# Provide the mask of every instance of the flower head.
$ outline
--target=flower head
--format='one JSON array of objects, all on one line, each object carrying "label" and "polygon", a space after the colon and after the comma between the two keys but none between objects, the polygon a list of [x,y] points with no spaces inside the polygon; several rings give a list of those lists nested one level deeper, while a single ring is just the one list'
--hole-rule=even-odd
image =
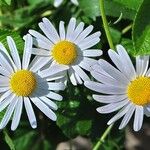
[{"label": "flower head", "polygon": [[[54,0],[54,5],[55,7],[59,7],[63,1],[64,0]],[[78,5],[78,3],[79,5],[78,0],[71,0],[71,1],[74,5]]]},{"label": "flower head", "polygon": [[[29,32],[35,39],[35,43],[33,44],[39,48],[33,48],[32,53],[38,56],[44,57],[52,62],[52,65],[56,64],[60,66],[64,66],[68,67],[68,74],[70,78],[71,81],[74,85],[81,84],[86,80],[89,80],[89,78],[83,69],[87,71],[91,71],[91,66],[97,62],[95,59],[88,57],[96,57],[101,55],[103,51],[96,49],[89,49],[96,44],[100,41],[100,32],[92,33],[94,34],[89,35],[92,31],[93,30],[93,26],[91,25],[84,29],[84,23],[82,22],[78,24],[80,25],[76,25],[76,20],[75,18],[71,18],[69,22],[67,30],[65,32],[64,22],[60,20],[59,29],[59,35],[55,28],[49,20],[45,18],[43,18],[43,22],[39,22],[39,26],[45,35],[45,36],[33,30],[29,30]],[[64,79],[67,81],[67,78]]]},{"label": "flower head", "polygon": [[2,94],[0,98],[0,111],[4,110],[7,106],[6,112],[0,124],[0,129],[5,127],[13,114],[12,120],[11,129],[15,130],[19,124],[21,116],[23,104],[23,102],[32,128],[36,128],[37,124],[35,115],[32,106],[31,102],[35,104],[44,114],[52,120],[56,121],[56,114],[51,110],[57,110],[57,105],[50,99],[57,100],[62,100],[62,96],[52,91],[53,90],[63,90],[65,86],[63,83],[49,82],[46,80],[49,75],[49,81],[55,80],[59,77],[54,75],[60,72],[60,71],[64,71],[65,68],[59,68],[55,69],[55,66],[48,68],[52,71],[46,70],[38,71],[50,60],[45,58],[39,58],[35,57],[31,63],[30,62],[32,46],[32,38],[29,34],[25,36],[25,44],[23,57],[22,64],[14,41],[11,37],[7,37],[7,41],[10,51],[11,57],[1,42],[0,45],[0,60],[1,58],[0,65],[0,79],[1,83],[0,88],[0,93]]},{"label": "flower head", "polygon": [[99,95],[93,95],[94,99],[99,102],[105,103],[108,105],[97,108],[98,113],[110,113],[119,110],[119,111],[114,117],[109,120],[108,124],[111,124],[122,117],[123,117],[123,119],[119,127],[119,129],[121,129],[125,127],[131,118],[134,112],[135,112],[134,117],[134,123],[133,127],[135,131],[137,131],[141,129],[143,121],[143,117],[145,113],[148,117],[150,114],[150,77],[149,79],[150,73],[150,69],[148,69],[149,61],[149,56],[140,56],[136,57],[136,71],[135,69],[131,61],[131,60],[123,46],[119,45],[117,47],[117,52],[113,51],[114,50],[109,50],[108,53],[111,59],[115,65],[118,69],[117,69],[113,66],[104,60],[100,60],[98,61],[98,65],[93,66],[93,70],[94,69],[91,73],[93,77],[99,81],[100,83],[92,81],[89,81],[85,82],[85,86],[92,90],[93,90],[103,94]]}]

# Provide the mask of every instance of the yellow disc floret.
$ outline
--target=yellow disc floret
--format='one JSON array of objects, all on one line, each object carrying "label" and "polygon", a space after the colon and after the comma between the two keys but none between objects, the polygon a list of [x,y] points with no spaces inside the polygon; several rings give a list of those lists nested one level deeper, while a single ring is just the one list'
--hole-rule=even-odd
[{"label": "yellow disc floret", "polygon": [[77,57],[77,47],[74,43],[67,41],[63,40],[65,41],[61,41],[59,42],[55,45],[54,46],[52,50],[52,55],[55,61],[60,64],[69,65],[73,63],[73,61],[74,63]]},{"label": "yellow disc floret", "polygon": [[130,83],[127,90],[127,94],[129,98],[134,104],[143,106],[149,104],[150,102],[150,78],[148,77],[139,77],[137,78]]},{"label": "yellow disc floret", "polygon": [[12,92],[13,92],[18,96],[28,96],[32,94],[36,87],[37,83],[36,78],[33,72],[26,70],[20,70],[16,72],[11,76],[10,81],[10,85]]}]

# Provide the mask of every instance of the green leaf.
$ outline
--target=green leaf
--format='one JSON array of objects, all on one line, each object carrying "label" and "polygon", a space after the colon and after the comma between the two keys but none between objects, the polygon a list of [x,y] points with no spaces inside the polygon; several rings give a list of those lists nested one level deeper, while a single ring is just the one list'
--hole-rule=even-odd
[{"label": "green leaf", "polygon": [[[123,0],[119,1],[121,0],[106,0],[104,1],[105,3],[105,9],[106,15],[114,17],[119,17],[121,14],[122,12],[122,18],[133,20],[135,16],[137,9],[140,5],[142,2],[142,0],[134,1],[136,0],[132,1],[126,0],[125,1]],[[100,16],[99,5],[99,0],[88,0],[90,1],[85,0],[81,0],[79,1],[81,9],[83,10],[86,16],[91,18],[94,19],[98,16]]]},{"label": "green leaf", "polygon": [[9,5],[11,5],[11,0],[5,0],[5,2]]},{"label": "green leaf", "polygon": [[133,37],[134,50],[134,54],[137,55],[139,55],[150,54],[150,18],[149,20],[150,16],[150,12],[149,14],[150,6],[150,1],[148,0],[144,0],[138,12],[134,21],[132,37]]},{"label": "green leaf", "polygon": [[11,36],[14,40],[16,44],[17,48],[19,52],[19,54],[21,54],[22,56],[23,50],[23,44],[24,46],[23,41],[21,37],[18,32],[9,30],[1,30],[0,28],[0,42],[2,42],[7,49],[8,51],[8,47],[6,38],[7,36]]},{"label": "green leaf", "polygon": [[12,140],[5,129],[3,131],[5,138],[5,140],[8,145],[10,149],[11,150],[15,150],[15,148],[14,144]]}]

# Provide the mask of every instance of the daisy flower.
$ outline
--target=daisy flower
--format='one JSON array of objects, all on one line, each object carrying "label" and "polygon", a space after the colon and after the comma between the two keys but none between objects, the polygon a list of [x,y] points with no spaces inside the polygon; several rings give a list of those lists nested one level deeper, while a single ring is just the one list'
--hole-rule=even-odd
[{"label": "daisy flower", "polygon": [[[59,7],[63,1],[64,0],[54,0],[54,5],[55,7]],[[71,0],[71,2],[75,5],[79,5],[78,0]]]},{"label": "daisy flower", "polygon": [[136,59],[136,70],[134,67],[129,56],[123,46],[119,45],[117,47],[117,52],[113,51],[114,50],[109,50],[108,53],[112,61],[118,69],[117,69],[113,66],[104,60],[100,59],[97,65],[93,66],[93,70],[91,73],[94,78],[100,82],[100,83],[92,81],[89,81],[85,82],[85,86],[92,90],[96,91],[103,94],[99,95],[93,95],[93,98],[97,101],[102,103],[106,103],[107,105],[97,108],[98,113],[110,113],[119,110],[119,111],[114,117],[109,120],[108,125],[112,124],[113,123],[117,120],[123,117],[122,121],[119,127],[119,129],[121,129],[125,127],[128,123],[132,116],[134,115],[134,120],[133,127],[135,131],[137,131],[141,129],[143,121],[144,113],[148,116],[150,115],[150,77],[149,79],[150,73],[150,67],[148,70],[149,60],[149,56],[137,56]]},{"label": "daisy flower", "polygon": [[[97,61],[94,59],[88,57],[96,57],[101,55],[103,51],[96,49],[89,49],[96,44],[100,41],[100,32],[92,33],[94,34],[89,35],[92,31],[93,30],[93,26],[91,25],[84,29],[84,23],[82,22],[78,24],[80,25],[76,25],[76,19],[74,18],[70,19],[68,26],[68,27],[65,32],[64,22],[60,20],[59,29],[59,35],[55,28],[49,20],[45,18],[43,18],[43,22],[39,22],[39,26],[45,35],[45,36],[34,30],[29,30],[29,32],[35,39],[34,45],[39,48],[33,48],[32,51],[33,54],[44,57],[47,59],[51,60],[52,64],[64,65],[68,67],[68,74],[73,85],[82,84],[82,82],[86,80],[90,80],[89,78],[83,69],[87,71],[91,71],[91,65],[95,64]],[[67,78],[65,78],[65,81],[67,81]]]},{"label": "daisy flower", "polygon": [[11,57],[1,42],[0,45],[0,82],[1,82],[0,87],[0,91],[1,95],[0,100],[0,112],[4,110],[7,107],[5,114],[2,119],[0,125],[0,129],[4,128],[7,124],[12,116],[11,130],[15,130],[19,124],[21,116],[23,104],[24,103],[28,118],[32,128],[36,128],[37,126],[36,118],[32,107],[32,103],[38,107],[47,117],[54,121],[56,120],[56,114],[51,110],[57,110],[57,105],[50,99],[57,100],[62,100],[62,96],[50,90],[64,90],[64,84],[62,83],[51,82],[47,82],[47,76],[52,77],[48,80],[55,78],[54,74],[66,68],[58,68],[58,66],[56,71],[54,66],[50,68],[51,72],[45,70],[39,71],[49,60],[46,58],[36,58],[29,64],[31,56],[32,44],[32,38],[29,34],[25,36],[25,41],[24,52],[22,62],[22,64],[15,44],[11,37],[7,37],[7,41],[10,51]]}]

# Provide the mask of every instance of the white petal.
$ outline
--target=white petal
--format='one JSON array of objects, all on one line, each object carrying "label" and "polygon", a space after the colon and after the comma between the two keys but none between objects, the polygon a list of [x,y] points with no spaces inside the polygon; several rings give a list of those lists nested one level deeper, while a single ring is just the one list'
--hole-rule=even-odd
[{"label": "white petal", "polygon": [[90,80],[90,79],[84,71],[77,65],[76,66],[72,66],[72,67],[75,71],[77,75],[78,74],[83,81],[85,81]]},{"label": "white petal", "polygon": [[48,98],[44,96],[39,98],[41,99],[39,100],[41,100],[50,108],[54,110],[57,110],[58,108],[56,104]]},{"label": "white petal", "polygon": [[127,98],[127,96],[125,95],[96,95],[94,94],[93,96],[94,100],[95,100],[102,103],[115,103],[123,100]]},{"label": "white petal", "polygon": [[71,41],[74,42],[83,30],[84,26],[84,23],[82,22],[81,21],[74,31],[73,35],[72,36]]},{"label": "white petal", "polygon": [[92,32],[93,28],[93,26],[91,25],[89,26],[80,33],[82,34],[79,35],[75,41],[75,42],[78,46],[78,42],[79,44],[81,40],[82,40]]},{"label": "white petal", "polygon": [[109,120],[107,124],[109,125],[113,123],[117,120],[121,118],[122,116],[126,114],[132,105],[131,103],[125,106],[113,117]]},{"label": "white petal", "polygon": [[75,72],[71,67],[68,72],[70,79],[71,83],[76,86],[77,84],[77,82],[75,76]]},{"label": "white petal", "polygon": [[64,22],[62,21],[60,21],[59,26],[59,30],[60,38],[61,40],[65,40],[66,34],[65,36],[65,31]]},{"label": "white petal", "polygon": [[36,48],[32,48],[32,54],[36,55],[41,56],[49,57],[50,53],[50,52],[44,49]]},{"label": "white petal", "polygon": [[126,99],[125,100],[115,103],[113,103],[100,107],[96,109],[99,113],[110,113],[115,111],[121,108],[130,102]]},{"label": "white petal", "polygon": [[33,43],[31,35],[27,34],[25,38],[25,43],[23,56],[22,65],[23,70],[24,69],[28,69],[29,64],[31,56],[32,45]]},{"label": "white petal", "polygon": [[11,94],[13,93],[9,90],[6,92],[2,95],[1,95],[0,99],[0,103]]},{"label": "white petal", "polygon": [[37,123],[36,119],[35,114],[30,101],[29,99],[30,98],[24,97],[24,103],[27,114],[30,124],[32,128],[36,128],[37,127]]},{"label": "white petal", "polygon": [[10,88],[8,87],[1,87],[0,89],[0,93],[8,91]]},{"label": "white petal", "polygon": [[10,76],[10,74],[5,68],[0,66],[0,74],[1,74],[8,77]]},{"label": "white petal", "polygon": [[51,90],[64,90],[65,89],[65,85],[62,83],[49,82],[48,85],[48,89]]},{"label": "white petal", "polygon": [[75,75],[76,80],[78,84],[82,84],[83,82],[80,77],[77,73],[73,74]]},{"label": "white petal", "polygon": [[16,49],[16,45],[13,39],[9,36],[7,38],[7,42],[12,56],[15,63],[18,69],[21,69],[21,63],[17,48]]},{"label": "white petal", "polygon": [[66,35],[66,39],[69,40],[71,39],[69,38],[71,38],[73,33],[75,29],[76,23],[76,19],[75,18],[71,18],[69,22]]},{"label": "white petal", "polygon": [[31,63],[29,67],[31,71],[36,72],[39,70],[50,61],[50,58],[48,57],[39,57],[39,59],[37,59],[34,63],[33,62],[31,66]]},{"label": "white petal", "polygon": [[11,126],[11,130],[14,130],[12,131],[16,130],[17,126],[18,127],[20,120],[22,111],[23,101],[22,97],[19,97],[18,100],[17,104],[16,104],[14,113]]},{"label": "white petal", "polygon": [[17,99],[14,99],[10,104],[7,109],[5,114],[0,124],[0,129],[2,129],[6,126],[9,121],[11,117],[17,102]]},{"label": "white petal", "polygon": [[84,85],[88,88],[97,92],[107,94],[126,94],[126,88],[120,87],[116,87],[112,85],[107,85],[92,81],[85,81]]},{"label": "white petal", "polygon": [[101,68],[102,66],[102,69],[106,72],[112,77],[119,81],[120,82],[125,85],[128,85],[129,81],[130,82],[126,77],[126,75],[125,77],[123,73],[122,73],[110,64],[106,61],[101,59],[98,61],[98,62],[100,66]]},{"label": "white petal", "polygon": [[129,73],[130,77],[134,78],[135,76],[136,78],[136,73],[132,62],[128,54],[122,45],[117,45],[117,50],[120,57],[120,59],[124,65],[125,70]]},{"label": "white petal", "polygon": [[143,122],[144,110],[142,106],[136,106],[135,113],[134,121],[134,125],[133,128],[134,126],[134,131],[139,131],[141,129]]},{"label": "white petal", "polygon": [[62,96],[58,94],[51,91],[50,91],[48,95],[46,95],[46,97],[56,100],[60,101],[64,98]]},{"label": "white petal", "polygon": [[119,129],[121,129],[125,127],[127,125],[133,114],[135,109],[135,106],[133,104],[125,115],[119,127]]},{"label": "white petal", "polygon": [[9,84],[9,78],[4,76],[1,76],[0,74],[0,87],[5,87],[3,86],[9,87],[10,82]]},{"label": "white petal", "polygon": [[47,117],[54,121],[56,121],[56,117],[57,118],[55,114],[52,110],[48,108],[49,107],[45,105],[47,104],[44,104],[39,98],[33,97],[35,98],[31,98],[32,102],[44,113]]},{"label": "white petal", "polygon": [[90,57],[96,57],[101,56],[103,52],[101,50],[95,49],[90,49],[92,50],[88,49],[83,51],[83,56]]}]

